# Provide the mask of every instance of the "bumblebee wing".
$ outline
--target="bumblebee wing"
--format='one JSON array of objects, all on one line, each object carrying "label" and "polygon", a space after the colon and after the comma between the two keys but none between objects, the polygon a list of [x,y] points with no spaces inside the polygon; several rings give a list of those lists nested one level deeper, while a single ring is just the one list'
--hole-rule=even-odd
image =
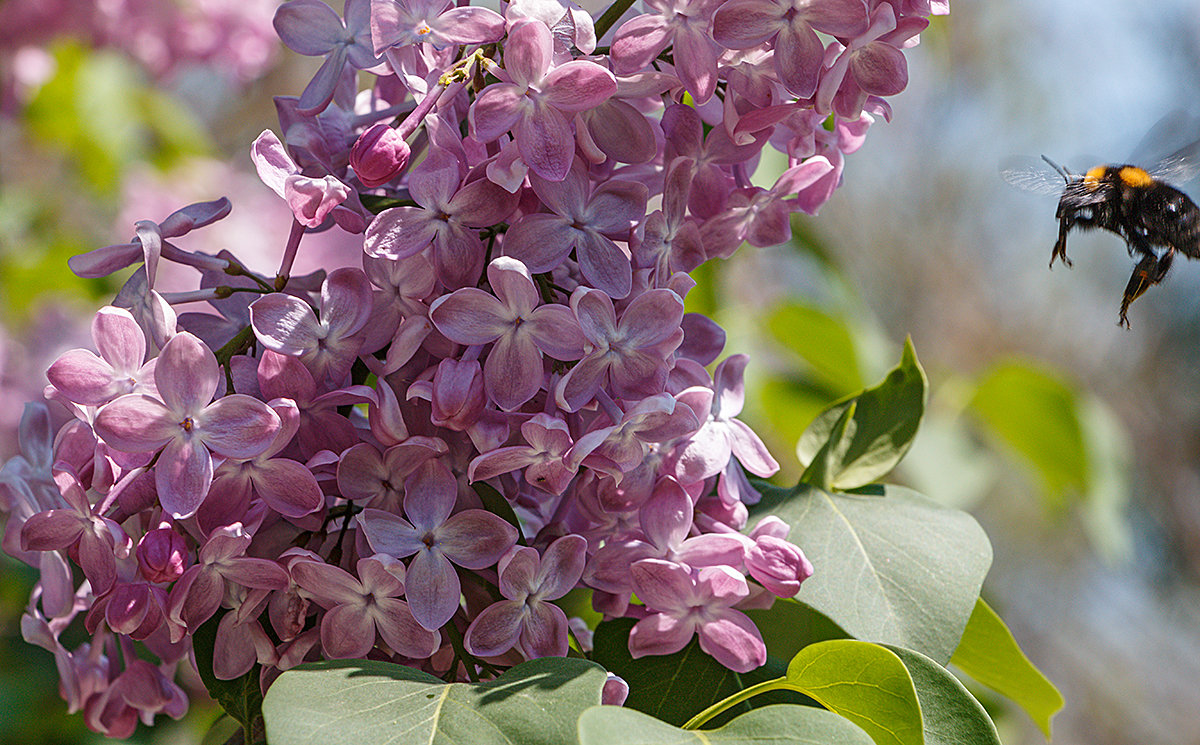
[{"label": "bumblebee wing", "polygon": [[1004,160],[1000,166],[1000,175],[1010,185],[1021,190],[1039,194],[1061,194],[1067,182],[1063,174],[1056,171],[1046,160],[1023,156],[1017,156]]},{"label": "bumblebee wing", "polygon": [[1142,139],[1126,162],[1134,164],[1152,164],[1145,168],[1155,178],[1173,185],[1182,185],[1200,174],[1200,116],[1182,109],[1175,109],[1163,116]]}]

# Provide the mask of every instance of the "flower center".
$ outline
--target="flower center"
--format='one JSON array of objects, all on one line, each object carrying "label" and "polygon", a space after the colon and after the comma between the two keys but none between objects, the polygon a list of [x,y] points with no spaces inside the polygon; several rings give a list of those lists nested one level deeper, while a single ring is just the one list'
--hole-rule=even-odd
[{"label": "flower center", "polygon": [[180,423],[181,428],[186,432],[191,433],[195,427],[193,419],[190,417],[185,417]]}]

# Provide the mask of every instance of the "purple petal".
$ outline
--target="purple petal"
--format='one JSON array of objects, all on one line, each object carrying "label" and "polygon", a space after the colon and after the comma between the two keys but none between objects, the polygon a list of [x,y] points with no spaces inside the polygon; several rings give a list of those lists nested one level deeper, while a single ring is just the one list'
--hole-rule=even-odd
[{"label": "purple petal", "polygon": [[772,475],[779,470],[779,464],[771,455],[766,446],[758,436],[749,426],[737,419],[732,419],[727,424],[730,433],[729,438],[733,453],[744,468],[754,474],[764,478]]},{"label": "purple petal", "polygon": [[645,185],[639,182],[614,179],[606,182],[597,188],[587,206],[586,219],[588,225],[598,231],[615,238],[627,239],[631,229],[644,219],[648,197],[648,191]]},{"label": "purple petal", "polygon": [[299,172],[299,168],[294,163],[276,134],[270,130],[264,130],[252,145],[251,156],[260,179],[280,197],[284,197],[284,185],[286,177]]},{"label": "purple petal", "polygon": [[503,554],[516,543],[518,535],[516,528],[495,514],[480,509],[468,509],[451,516],[438,531],[438,545],[445,554],[458,565],[471,570],[481,569],[496,563]]},{"label": "purple petal", "polygon": [[100,248],[81,254],[73,256],[68,259],[68,266],[73,273],[80,277],[87,278],[96,278],[103,277],[125,268],[143,258],[143,250],[140,242],[136,241],[131,243],[114,245]]},{"label": "purple petal", "polygon": [[526,316],[540,303],[540,296],[529,272],[522,262],[507,256],[496,257],[489,265],[487,272],[489,284],[502,303],[516,316]]},{"label": "purple petal", "polygon": [[869,23],[867,4],[862,0],[822,0],[824,1],[809,4],[803,11],[804,18],[817,30],[841,38],[852,38],[866,31]]},{"label": "purple petal", "polygon": [[489,227],[506,220],[517,206],[516,195],[509,192],[487,179],[479,179],[465,185],[455,193],[447,206],[447,212],[459,222],[473,228]]},{"label": "purple petal", "polygon": [[270,507],[283,516],[294,518],[310,514],[320,509],[324,503],[324,496],[312,472],[301,463],[283,458],[276,458],[268,461],[257,470],[253,478],[255,490]]},{"label": "purple petal", "polygon": [[409,565],[406,580],[406,596],[414,619],[423,627],[430,630],[437,630],[450,620],[459,607],[461,588],[459,579],[451,561],[437,551],[422,550],[418,552]]},{"label": "purple petal", "polygon": [[540,351],[529,333],[518,330],[516,332],[503,335],[496,342],[489,353],[484,365],[485,385],[488,397],[503,411],[512,411],[531,399],[540,390],[543,380],[543,365]]},{"label": "purple petal", "polygon": [[755,669],[765,664],[767,655],[765,644],[758,630],[749,617],[739,611],[727,610],[719,618],[701,624],[698,630],[701,649],[712,656],[724,666],[735,672],[744,673]]},{"label": "purple petal", "polygon": [[117,396],[129,392],[127,382],[116,379],[112,366],[90,351],[83,349],[72,349],[62,354],[46,371],[46,375],[51,384],[69,400],[82,405],[97,406],[105,403]]},{"label": "purple petal", "polygon": [[632,266],[629,254],[616,245],[611,239],[597,232],[589,230],[581,233],[580,239],[576,247],[576,252],[582,274],[595,288],[616,299],[625,298],[632,290]]},{"label": "purple petal", "polygon": [[434,263],[438,278],[447,288],[456,288],[474,286],[482,273],[485,256],[485,248],[477,232],[458,223],[450,221],[434,240]]},{"label": "purple petal", "polygon": [[358,332],[368,320],[372,304],[372,289],[368,279],[362,270],[351,267],[344,267],[331,272],[322,285],[321,298],[321,306],[322,320],[329,328],[331,335],[341,337],[352,335]]},{"label": "purple petal", "polygon": [[695,595],[693,583],[688,568],[674,562],[654,558],[637,561],[629,568],[635,592],[648,608],[665,611],[682,610],[689,606],[688,600]]},{"label": "purple petal", "polygon": [[535,174],[530,176],[530,182],[534,191],[544,204],[553,212],[569,221],[573,221],[585,215],[588,198],[592,185],[586,164],[581,159],[575,158],[567,175],[560,181],[549,181]]},{"label": "purple petal", "polygon": [[621,163],[642,163],[653,159],[657,149],[653,129],[645,115],[626,102],[615,98],[610,99],[591,110],[586,119],[588,131],[596,145],[605,155]]},{"label": "purple petal", "polygon": [[430,308],[430,318],[441,333],[451,340],[461,344],[473,345],[489,343],[508,330],[512,317],[501,301],[485,291],[474,288],[462,288],[450,294],[438,298]]},{"label": "purple petal", "polygon": [[176,414],[195,414],[211,401],[220,382],[220,370],[213,352],[196,337],[184,332],[175,335],[161,351],[155,370],[155,383],[162,401]]},{"label": "purple petal", "polygon": [[662,15],[656,13],[637,16],[621,25],[617,30],[611,48],[611,56],[617,72],[623,74],[638,72],[648,67],[670,41],[674,30]]},{"label": "purple petal", "polygon": [[577,112],[593,108],[614,95],[617,89],[616,79],[610,71],[595,63],[582,60],[573,60],[557,67],[548,74],[542,82],[542,89],[544,100],[557,109],[568,112]]},{"label": "purple petal", "polygon": [[277,7],[273,20],[273,25],[283,43],[298,54],[309,56],[321,56],[327,54],[345,35],[345,29],[339,15],[329,6],[320,0],[293,0]]},{"label": "purple petal", "polygon": [[625,340],[630,346],[641,347],[657,344],[675,334],[678,330],[683,314],[683,302],[673,291],[660,288],[643,293],[629,303],[621,319],[621,327],[625,334]]},{"label": "purple petal", "polygon": [[363,589],[361,583],[345,570],[339,567],[313,560],[295,561],[290,568],[290,573],[296,584],[313,595],[315,600],[324,607],[328,608],[338,604],[357,603],[362,601]]},{"label": "purple petal", "polygon": [[553,604],[545,602],[538,602],[531,605],[529,614],[524,623],[519,645],[527,658],[532,659],[542,657],[565,657],[569,649],[568,634],[568,620],[563,610]]},{"label": "purple petal", "polygon": [[94,424],[95,432],[111,447],[122,452],[133,453],[151,452],[158,449],[181,433],[179,423],[168,408],[155,398],[140,394],[129,394],[118,398],[102,407],[97,414]]},{"label": "purple petal", "polygon": [[824,46],[817,35],[809,25],[801,23],[794,24],[781,31],[776,41],[775,60],[781,81],[788,90],[799,98],[810,98],[815,91],[824,55]]},{"label": "purple petal", "polygon": [[326,613],[321,623],[321,634],[322,646],[326,655],[333,659],[348,659],[365,657],[375,644],[375,623],[365,612],[363,606],[341,605]]},{"label": "purple petal", "polygon": [[420,625],[414,618],[409,603],[391,598],[385,598],[378,601],[375,622],[380,636],[389,648],[401,655],[414,659],[426,659],[436,653],[442,641],[439,634]]},{"label": "purple petal", "polygon": [[530,547],[516,547],[502,558],[499,568],[499,590],[505,598],[521,600],[539,590],[538,575],[541,561],[537,549]]},{"label": "purple petal", "polygon": [[675,618],[662,613],[655,613],[637,622],[630,633],[628,642],[630,654],[635,659],[650,655],[663,655],[672,654],[681,650],[691,641],[695,631],[695,622]]},{"label": "purple petal", "polygon": [[266,348],[284,355],[298,356],[316,347],[318,340],[318,323],[312,308],[297,297],[281,293],[273,293],[260,298],[250,306],[251,322],[257,338]]},{"label": "purple petal", "polygon": [[441,14],[431,24],[441,37],[450,42],[458,44],[473,44],[497,41],[503,36],[505,27],[504,18],[492,10],[480,7],[467,6],[453,8]]},{"label": "purple petal", "polygon": [[146,347],[145,336],[129,311],[109,306],[101,309],[93,319],[92,332],[100,356],[117,370],[124,372],[133,372],[140,368],[145,359]]},{"label": "purple petal", "polygon": [[541,101],[534,101],[534,107],[515,124],[514,133],[522,158],[532,171],[550,181],[561,181],[567,174],[574,159],[574,138],[570,123],[559,110]]},{"label": "purple petal", "polygon": [[905,89],[908,79],[906,60],[902,50],[890,44],[879,42],[870,44],[854,53],[850,62],[850,71],[859,87],[866,93],[883,96],[895,95]]},{"label": "purple petal", "polygon": [[[571,306],[586,338],[594,344],[605,344],[616,335],[617,325],[615,311],[611,297],[600,291],[581,287],[572,294]],[[638,302],[641,296],[632,302]]]},{"label": "purple petal", "polygon": [[590,355],[585,357],[564,376],[556,396],[556,400],[560,407],[569,412],[577,411],[595,396],[611,366],[610,362],[600,356]]},{"label": "purple petal", "polygon": [[421,540],[413,526],[404,519],[390,513],[375,509],[367,508],[357,516],[357,522],[371,548],[376,552],[399,558],[403,558],[425,548],[425,544]]},{"label": "purple petal", "polygon": [[496,139],[514,127],[530,104],[523,89],[515,85],[507,83],[498,83],[487,87],[474,102],[469,112],[469,120],[472,132],[478,141],[486,143]]},{"label": "purple petal", "polygon": [[[302,92],[297,104],[297,111],[304,115],[315,115],[325,110],[332,100],[340,79],[345,69],[349,50],[342,44],[333,48]],[[314,224],[307,227],[316,227]]]},{"label": "purple petal", "polygon": [[368,256],[392,260],[408,258],[418,253],[430,245],[437,233],[437,225],[429,211],[413,207],[398,207],[384,210],[369,225],[364,236],[364,250]]},{"label": "purple petal", "polygon": [[546,550],[541,559],[541,571],[539,576],[540,596],[543,600],[554,600],[564,596],[577,585],[584,570],[587,557],[586,552],[587,542],[582,536],[568,535],[556,539]]},{"label": "purple petal", "polygon": [[525,325],[537,346],[543,353],[557,360],[568,361],[580,359],[583,355],[583,334],[578,322],[570,309],[562,305],[553,304],[542,306],[536,309],[526,318]]},{"label": "purple petal", "polygon": [[676,64],[676,70],[688,91],[692,94],[697,104],[704,104],[712,97],[717,81],[717,64],[718,48],[701,24],[685,24],[675,32],[673,45]]},{"label": "purple petal", "polygon": [[525,215],[518,220],[506,231],[503,247],[504,253],[523,262],[531,273],[543,273],[556,268],[569,254],[581,232],[572,226],[569,221],[557,215],[540,213]]},{"label": "purple petal", "polygon": [[526,446],[511,446],[499,448],[477,456],[472,460],[468,467],[468,479],[472,482],[485,480],[526,467],[534,462],[533,450]]},{"label": "purple petal", "polygon": [[717,9],[713,17],[712,37],[720,44],[731,49],[747,49],[758,45],[775,35],[787,25],[783,15],[783,6],[776,3],[768,3],[761,0],[730,0]]},{"label": "purple petal", "polygon": [[405,497],[404,506],[405,514],[418,532],[439,530],[452,511],[457,497],[457,482],[447,467],[436,460],[427,460],[412,473],[405,482]]},{"label": "purple petal", "polygon": [[278,415],[266,404],[245,394],[233,394],[219,399],[207,407],[195,419],[196,428],[202,432],[203,442],[217,454],[236,459],[247,459],[260,454],[270,446],[282,425]]},{"label": "purple petal", "polygon": [[221,572],[226,579],[244,587],[259,589],[280,590],[285,589],[289,583],[288,573],[277,562],[267,559],[242,557],[233,560],[222,567]]},{"label": "purple petal", "polygon": [[504,600],[492,604],[483,610],[471,623],[464,635],[464,645],[471,654],[484,657],[496,656],[505,652],[515,646],[522,631],[525,607],[525,603]]},{"label": "purple petal", "polygon": [[170,441],[164,449],[155,468],[156,488],[162,508],[178,520],[193,515],[207,493],[212,481],[213,469],[211,454],[199,439],[178,437]]},{"label": "purple petal", "polygon": [[549,28],[537,21],[527,20],[520,20],[510,29],[504,51],[504,63],[505,69],[517,85],[526,86],[541,81],[551,64],[553,51],[553,41]]}]

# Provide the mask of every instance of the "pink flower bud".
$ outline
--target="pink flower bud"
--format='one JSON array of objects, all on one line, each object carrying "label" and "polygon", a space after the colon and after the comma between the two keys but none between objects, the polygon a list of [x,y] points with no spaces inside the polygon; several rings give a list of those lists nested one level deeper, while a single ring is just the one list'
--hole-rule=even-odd
[{"label": "pink flower bud", "polygon": [[478,361],[464,361],[445,359],[439,365],[433,379],[431,421],[436,425],[460,431],[464,431],[478,420],[484,409],[486,402],[483,374]]},{"label": "pink flower bud", "polygon": [[143,536],[136,549],[140,572],[144,578],[151,582],[158,583],[172,582],[180,577],[188,565],[185,542],[183,537],[169,528],[158,528],[149,531]]},{"label": "pink flower bud", "polygon": [[801,583],[813,574],[813,567],[798,547],[787,541],[771,535],[760,535],[746,555],[746,565],[751,576],[773,593],[781,597],[792,597],[799,591]]},{"label": "pink flower bud", "polygon": [[380,122],[367,129],[357,140],[351,150],[349,157],[349,163],[361,182],[368,188],[375,188],[391,180],[407,166],[410,155],[410,148],[401,136],[392,128],[385,123]]}]

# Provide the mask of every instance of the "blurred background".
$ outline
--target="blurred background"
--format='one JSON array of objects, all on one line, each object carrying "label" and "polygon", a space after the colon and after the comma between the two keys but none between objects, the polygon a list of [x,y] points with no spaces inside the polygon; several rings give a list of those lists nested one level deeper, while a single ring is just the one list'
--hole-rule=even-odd
[{"label": "blurred background", "polygon": [[[910,88],[893,100],[894,121],[874,125],[862,150],[848,157],[844,184],[818,217],[796,220],[794,244],[763,250],[745,248],[729,261],[703,267],[688,305],[710,313],[730,332],[726,353],[750,352],[748,420],[767,440],[790,481],[799,474],[793,446],[806,425],[829,401],[877,381],[898,359],[903,338],[910,334],[931,381],[930,403],[916,445],[893,478],[977,516],[991,537],[997,558],[983,590],[1030,657],[1062,691],[1068,704],[1053,722],[1055,744],[1200,742],[1200,355],[1200,262],[1178,261],[1171,275],[1132,306],[1130,331],[1116,326],[1119,301],[1133,264],[1115,235],[1071,235],[1072,268],[1046,269],[1056,232],[1055,198],[1016,191],[999,179],[1000,164],[1012,156],[1046,155],[1074,170],[1125,159],[1163,114],[1194,105],[1200,85],[1200,5],[1193,0],[1013,0],[980,4],[956,0],[909,54]],[[130,238],[136,219],[160,219],[183,204],[229,195],[235,211],[190,247],[261,246],[260,268],[271,272],[290,218],[285,206],[253,175],[248,146],[262,129],[277,126],[270,96],[299,93],[319,62],[281,49],[269,24],[277,0],[0,0],[0,462],[17,452],[16,427],[25,401],[40,398],[46,365],[67,348],[90,345],[90,315],[117,291],[112,282],[78,280],[65,269],[67,256]],[[64,710],[51,655],[21,641],[18,621],[35,574],[9,557],[0,557],[0,742],[65,743],[100,741]],[[217,714],[196,704],[186,721],[138,731],[136,742],[196,743]],[[980,690],[1008,745],[1045,742],[1022,712]],[[1197,131],[1172,133],[1172,142],[1200,138]]]}]

